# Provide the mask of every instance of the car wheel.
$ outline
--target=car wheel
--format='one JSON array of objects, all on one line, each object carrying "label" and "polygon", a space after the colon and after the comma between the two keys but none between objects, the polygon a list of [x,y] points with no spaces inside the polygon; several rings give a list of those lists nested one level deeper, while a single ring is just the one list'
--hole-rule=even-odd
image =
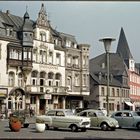
[{"label": "car wheel", "polygon": [[71,128],[72,133],[73,132],[77,132],[78,131],[78,127],[76,125],[72,125]]},{"label": "car wheel", "polygon": [[107,123],[102,123],[101,125],[101,129],[104,131],[108,130],[108,128],[109,128]]},{"label": "car wheel", "polygon": [[24,129],[25,128],[28,128],[29,124],[23,124]]},{"label": "car wheel", "polygon": [[82,133],[83,132],[86,132],[87,129],[85,128],[81,128]]},{"label": "car wheel", "polygon": [[48,124],[44,124],[46,125],[46,130],[49,130],[49,128]]},{"label": "car wheel", "polygon": [[140,130],[140,123],[137,124],[137,129]]}]

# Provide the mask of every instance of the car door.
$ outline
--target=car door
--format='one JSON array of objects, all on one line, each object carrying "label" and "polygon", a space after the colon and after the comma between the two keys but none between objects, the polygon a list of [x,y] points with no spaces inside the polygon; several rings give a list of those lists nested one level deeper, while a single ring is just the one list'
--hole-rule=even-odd
[{"label": "car door", "polygon": [[122,119],[123,119],[122,123],[123,127],[132,127],[134,122],[134,119],[131,112],[123,112],[122,116],[123,114]]},{"label": "car door", "polygon": [[92,111],[91,111],[87,113],[87,117],[90,117],[91,121],[91,127],[97,127],[98,125],[98,118],[96,113]]},{"label": "car door", "polygon": [[122,112],[118,112],[114,114],[113,118],[115,118],[118,122],[120,127],[123,127],[123,116],[122,118],[123,114],[122,116],[123,113]]},{"label": "car door", "polygon": [[52,122],[53,120],[53,127],[61,127],[65,128],[66,126],[65,120],[65,116],[63,111],[56,111],[56,115],[54,116]]}]

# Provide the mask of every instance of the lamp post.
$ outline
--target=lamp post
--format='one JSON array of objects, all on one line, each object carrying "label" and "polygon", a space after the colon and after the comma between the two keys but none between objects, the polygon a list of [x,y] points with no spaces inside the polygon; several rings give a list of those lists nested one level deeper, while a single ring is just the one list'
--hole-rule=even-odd
[{"label": "lamp post", "polygon": [[109,91],[110,93],[109,88],[109,62],[110,64],[109,60],[110,62],[109,58],[110,60],[109,56],[111,44],[112,41],[115,41],[115,39],[109,37],[105,37],[105,38],[98,40],[104,43],[105,51],[106,51],[106,55],[107,69],[107,93],[106,97],[107,107],[107,116],[109,116]]}]

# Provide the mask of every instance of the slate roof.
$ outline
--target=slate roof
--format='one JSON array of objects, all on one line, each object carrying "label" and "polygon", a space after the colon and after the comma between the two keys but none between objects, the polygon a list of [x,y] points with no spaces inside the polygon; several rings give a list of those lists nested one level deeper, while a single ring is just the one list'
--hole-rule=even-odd
[{"label": "slate roof", "polygon": [[[0,12],[0,28],[5,28],[5,25],[4,27],[3,23],[8,25],[13,26],[15,31],[20,31],[22,28],[24,20],[24,17],[21,17],[13,15],[10,13],[5,13],[1,11]],[[50,26],[52,35],[58,37],[60,38],[58,39],[64,39],[65,37],[69,40],[76,43],[76,40],[74,36],[69,34],[63,33],[61,33],[57,31]],[[33,25],[37,22],[35,21],[34,21],[30,19],[29,18],[29,22],[32,23],[29,25]],[[30,15],[27,15],[27,11],[24,16],[28,16]]]},{"label": "slate roof", "polygon": [[[93,79],[100,84],[106,85],[107,81],[105,78],[99,79],[99,72],[103,73],[102,74],[102,76],[106,74],[107,74],[107,70],[105,64],[106,66],[106,54],[104,54],[106,53],[102,54],[92,59],[90,59],[89,64],[89,72]],[[127,67],[120,56],[116,53],[110,53],[110,74],[112,74],[113,75],[112,82],[110,82],[110,85],[119,86],[121,86],[122,83],[115,78],[113,77],[118,76],[128,76],[127,71]],[[104,68],[102,67],[103,63],[105,67]]]},{"label": "slate roof", "polygon": [[0,21],[5,24],[10,25],[14,27],[14,30],[18,31],[21,27],[23,23],[23,20],[25,20],[21,17],[10,14],[11,13],[8,14],[1,11],[0,12]]},{"label": "slate roof", "polygon": [[133,57],[130,51],[126,38],[123,28],[121,28],[119,39],[117,49],[117,51],[116,51],[124,60],[133,59]]},{"label": "slate roof", "polygon": [[76,38],[75,40],[75,36],[68,34],[60,32],[61,39],[62,37],[65,41],[66,38],[72,42],[77,43]]}]

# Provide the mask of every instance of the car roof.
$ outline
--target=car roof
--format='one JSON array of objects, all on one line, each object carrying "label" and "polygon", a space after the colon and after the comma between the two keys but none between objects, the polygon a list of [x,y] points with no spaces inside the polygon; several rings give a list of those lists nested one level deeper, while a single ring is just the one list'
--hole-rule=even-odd
[{"label": "car roof", "polygon": [[47,110],[50,111],[73,111],[70,109],[50,109],[52,110]]},{"label": "car roof", "polygon": [[121,113],[126,112],[134,112],[136,111],[128,110],[119,110],[121,111],[116,111],[112,113],[115,114],[119,112],[123,112]]},{"label": "car roof", "polygon": [[88,111],[100,112],[100,110],[92,109],[87,109],[80,112],[90,112]]}]

